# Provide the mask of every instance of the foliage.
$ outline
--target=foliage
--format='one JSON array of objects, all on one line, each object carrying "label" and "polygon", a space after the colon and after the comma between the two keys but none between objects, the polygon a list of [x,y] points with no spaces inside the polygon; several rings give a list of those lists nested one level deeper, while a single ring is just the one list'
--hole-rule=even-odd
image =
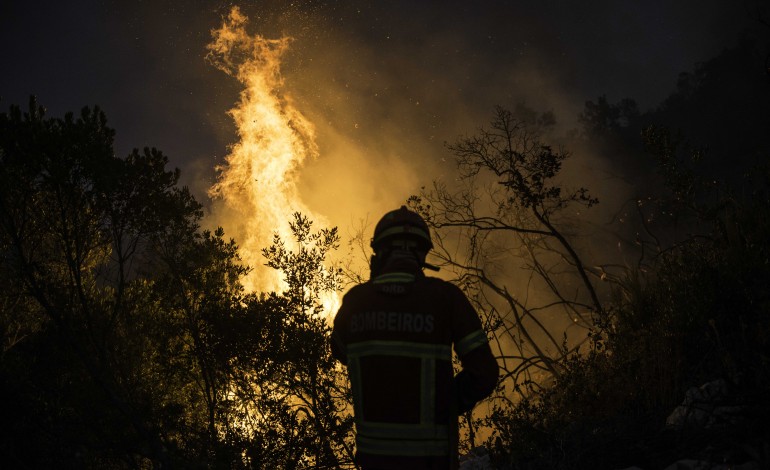
[{"label": "foliage", "polygon": [[610,104],[605,96],[603,95],[598,98],[596,102],[590,101],[586,102],[585,109],[579,116],[579,122],[582,124],[584,133],[591,138],[611,138],[615,136],[624,137],[627,130],[633,130],[633,124],[640,118],[640,112],[637,104],[634,100],[626,98],[615,104]]},{"label": "foliage", "polygon": [[[540,143],[537,129],[516,118],[521,115],[499,108],[490,126],[449,146],[460,172],[452,187],[438,182],[409,201],[436,230],[437,257],[457,275],[456,281],[473,296],[486,324],[504,374],[487,416],[470,422],[470,436],[478,425],[492,431],[486,445],[501,468],[621,468],[633,465],[661,469],[679,458],[696,456],[711,461],[767,461],[760,443],[769,436],[762,426],[770,416],[763,398],[770,389],[770,318],[767,283],[770,275],[768,173],[765,165],[731,186],[740,167],[718,179],[711,172],[716,155],[687,141],[680,132],[642,124],[676,106],[694,106],[690,97],[713,92],[710,86],[719,79],[723,65],[742,55],[740,47],[698,68],[699,82],[686,90],[682,88],[655,113],[640,113],[633,99],[611,106],[605,98],[588,105],[582,117],[585,138],[601,150],[654,156],[660,183],[650,184],[649,190],[666,189],[634,200],[639,219],[634,236],[638,257],[635,264],[604,264],[581,259],[579,230],[565,214],[566,208],[592,207],[596,202],[584,188],[569,191],[559,175],[567,154]],[[730,389],[722,404],[745,411],[739,424],[695,432],[665,427],[666,418],[682,401],[687,391],[718,378],[725,380]],[[565,311],[586,329],[588,342],[569,343],[564,325],[546,325],[556,311]],[[755,139],[736,143],[735,148],[743,157],[759,148]],[[606,282],[594,285],[593,274]]]},{"label": "foliage", "polygon": [[0,387],[4,438],[0,444],[0,465],[18,468],[305,468],[350,466],[351,454],[347,388],[327,350],[328,328],[321,314],[321,294],[337,288],[337,274],[322,267],[326,256],[339,242],[335,229],[310,234],[311,221],[297,214],[292,225],[299,249],[295,254],[279,239],[265,252],[270,266],[285,272],[289,289],[284,294],[245,294],[239,280],[249,271],[240,261],[236,242],[224,238],[224,230],[200,230],[201,207],[185,188],[177,187],[179,171],[166,171],[167,158],[156,149],[135,150],[124,159],[113,156],[113,134],[102,111],[84,108],[79,117],[49,118],[33,99],[27,113],[14,106],[0,116],[0,329],[3,347],[0,362]]},{"label": "foliage", "polygon": [[276,441],[286,443],[282,454],[289,450],[289,459],[265,463],[275,458],[271,448],[252,448],[256,468],[338,468],[352,465],[352,418],[349,414],[350,397],[346,380],[328,346],[331,329],[324,314],[323,297],[340,289],[339,270],[329,269],[324,264],[329,253],[338,248],[339,238],[336,228],[312,232],[312,221],[296,212],[290,225],[296,248],[293,252],[277,234],[271,246],[263,250],[267,265],[282,272],[287,289],[279,296],[273,296],[267,302],[282,302],[280,325],[269,332],[281,339],[274,338],[267,360],[248,366],[250,380],[261,375],[261,368],[272,362],[276,368],[275,372],[256,380],[260,390],[254,390],[254,384],[245,383],[238,390],[253,399],[260,417],[253,431],[262,434],[258,441],[263,445],[275,446]]},{"label": "foliage", "polygon": [[528,381],[561,374],[561,362],[574,344],[567,346],[561,334],[565,325],[591,326],[592,318],[603,311],[602,303],[586,268],[568,237],[569,225],[563,214],[567,208],[589,208],[598,202],[585,188],[566,190],[559,179],[562,164],[568,155],[542,143],[535,132],[508,110],[498,108],[489,127],[480,129],[476,135],[460,139],[448,148],[455,156],[460,175],[452,189],[442,182],[435,182],[432,188],[410,198],[410,204],[423,215],[436,231],[436,252],[442,265],[456,272],[458,282],[476,303],[483,316],[504,374],[502,380],[512,386]]},{"label": "foliage", "polygon": [[767,36],[762,40],[753,39],[748,34],[733,46],[725,49],[709,60],[696,64],[693,70],[681,73],[673,86],[673,92],[655,107],[642,112],[634,99],[624,98],[612,104],[605,95],[586,102],[584,110],[579,117],[584,141],[571,143],[573,149],[579,145],[586,145],[591,154],[598,154],[619,174],[633,176],[633,187],[663,190],[654,165],[650,165],[649,154],[645,152],[642,133],[651,126],[670,129],[672,139],[681,139],[685,136],[700,147],[698,167],[698,174],[706,179],[728,182],[735,186],[739,185],[744,174],[765,157],[765,143],[767,131],[767,110],[770,105],[770,91],[764,59],[767,55]]},{"label": "foliage", "polygon": [[[536,392],[525,384],[543,383],[561,377],[569,354],[583,342],[595,319],[604,316],[602,301],[591,277],[594,273],[585,266],[573,242],[572,222],[565,216],[568,210],[589,209],[598,202],[585,188],[567,189],[559,177],[568,154],[542,143],[538,131],[547,120],[530,119],[533,125],[521,120],[523,109],[520,105],[515,113],[498,107],[489,126],[448,146],[454,156],[460,175],[451,188],[442,182],[435,182],[432,188],[412,197],[409,202],[435,230],[435,252],[442,266],[451,269],[457,276],[455,280],[476,304],[502,371],[497,392],[491,399],[493,409],[508,410],[516,394]],[[464,421],[470,441],[465,447],[473,447],[477,426],[500,426],[503,420],[491,420],[468,415]],[[570,327],[580,327],[585,334],[568,337],[566,331]]]},{"label": "foliage", "polygon": [[174,444],[159,431],[165,420],[179,420],[177,413],[167,413],[178,392],[172,387],[176,376],[166,378],[168,386],[154,388],[150,352],[158,349],[156,325],[147,320],[158,314],[158,293],[149,280],[139,278],[133,260],[151,256],[152,248],[196,228],[201,209],[185,189],[175,188],[179,172],[165,172],[166,157],[156,150],[135,151],[125,160],[112,156],[113,131],[107,127],[103,113],[85,108],[77,120],[70,113],[63,119],[45,119],[43,108],[32,101],[27,114],[12,106],[10,113],[0,115],[0,156],[2,163],[0,198],[0,237],[3,247],[2,269],[10,308],[2,310],[3,323],[16,325],[17,331],[27,334],[23,341],[8,341],[2,362],[3,406],[24,411],[11,413],[18,421],[5,423],[12,429],[19,425],[27,434],[17,432],[3,445],[8,460],[41,465],[138,465],[146,459],[167,463],[173,460]]},{"label": "foliage", "polygon": [[[495,429],[489,444],[501,468],[622,468],[634,465],[644,468],[661,468],[683,457],[730,463],[769,462],[761,443],[767,440],[766,422],[770,415],[765,398],[770,387],[770,268],[768,175],[766,167],[755,169],[737,192],[698,176],[694,170],[693,149],[683,146],[663,129],[650,129],[645,135],[647,148],[658,160],[663,179],[670,189],[667,197],[658,197],[656,203],[677,216],[668,220],[678,228],[684,223],[691,230],[686,237],[666,246],[651,230],[639,243],[649,245],[644,259],[636,266],[627,266],[624,272],[612,277],[616,296],[597,323],[591,348],[564,361],[564,372],[545,388],[527,382],[521,401],[510,407],[497,406],[487,423]],[[716,379],[725,379],[731,393],[718,404],[742,410],[738,422],[710,429],[666,428],[665,419],[681,402],[689,389]],[[659,225],[657,231],[667,231],[666,225]]]},{"label": "foliage", "polygon": [[[770,415],[764,399],[770,387],[770,312],[768,308],[768,247],[728,246],[722,237],[711,240],[690,240],[660,255],[654,262],[654,274],[640,282],[629,278],[619,291],[607,340],[602,350],[593,349],[566,362],[566,371],[550,387],[529,394],[513,408],[498,408],[489,421],[495,428],[496,438],[491,441],[501,461],[513,468],[622,468],[632,465],[648,468],[661,468],[679,458],[728,459],[737,464],[750,457],[745,451],[768,437],[765,424]],[[731,389],[730,401],[721,404],[745,407],[744,418],[736,427],[697,434],[678,434],[664,427],[665,418],[682,400],[689,388],[699,386],[716,378],[725,378]],[[765,218],[760,230],[768,230]]]}]

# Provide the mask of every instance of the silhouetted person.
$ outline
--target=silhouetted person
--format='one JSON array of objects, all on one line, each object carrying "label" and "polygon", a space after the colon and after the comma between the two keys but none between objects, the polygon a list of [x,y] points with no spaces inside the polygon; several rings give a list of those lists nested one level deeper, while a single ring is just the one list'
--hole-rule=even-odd
[{"label": "silhouetted person", "polygon": [[[371,276],[368,282],[353,287],[345,296],[334,321],[331,347],[334,356],[347,366],[352,388],[356,431],[357,462],[366,470],[450,469],[457,466],[458,414],[471,410],[476,403],[490,394],[497,382],[498,368],[476,312],[460,289],[444,280],[424,276],[425,258],[432,245],[427,225],[419,215],[403,207],[386,214],[376,226],[371,245],[375,253],[371,260]],[[452,363],[452,346],[461,360],[462,371],[454,377]]]}]

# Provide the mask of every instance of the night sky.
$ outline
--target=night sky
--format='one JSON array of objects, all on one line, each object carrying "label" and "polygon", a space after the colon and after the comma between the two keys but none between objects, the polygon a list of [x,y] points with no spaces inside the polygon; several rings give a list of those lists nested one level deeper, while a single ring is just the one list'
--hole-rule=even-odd
[{"label": "night sky", "polygon": [[320,157],[304,166],[300,179],[306,202],[337,225],[380,213],[441,175],[447,153],[443,144],[490,121],[495,105],[512,106],[521,101],[537,111],[553,111],[562,130],[577,127],[577,117],[586,102],[605,94],[612,103],[626,97],[635,98],[643,111],[656,106],[675,89],[677,75],[712,57],[758,27],[744,3],[729,0],[556,2],[552,1],[379,1],[351,2],[315,1],[255,1],[227,2],[192,0],[43,2],[32,0],[7,0],[0,4],[0,106],[25,105],[33,93],[52,117],[87,106],[99,105],[116,131],[116,152],[122,156],[135,147],[159,147],[182,172],[182,179],[202,201],[215,176],[214,171],[238,137],[228,112],[237,101],[242,85],[204,60],[212,32],[234,4],[249,18],[249,31],[270,38],[293,37],[283,65],[284,93],[315,126]]}]

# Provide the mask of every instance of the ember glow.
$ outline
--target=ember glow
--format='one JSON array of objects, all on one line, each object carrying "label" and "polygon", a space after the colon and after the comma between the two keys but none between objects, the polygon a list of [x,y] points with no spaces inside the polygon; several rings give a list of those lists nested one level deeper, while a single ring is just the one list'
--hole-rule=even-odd
[{"label": "ember glow", "polygon": [[212,31],[213,40],[208,46],[208,59],[216,67],[239,80],[244,86],[237,106],[229,111],[237,126],[239,141],[232,146],[224,164],[217,167],[219,180],[208,190],[210,195],[223,201],[224,207],[219,217],[227,232],[238,241],[242,259],[254,269],[244,283],[247,290],[281,290],[280,273],[263,266],[264,260],[260,250],[270,245],[276,232],[287,242],[292,239],[287,223],[294,212],[302,212],[317,224],[324,224],[324,218],[311,212],[301,200],[297,186],[298,172],[306,159],[316,158],[318,152],[315,140],[315,128],[302,113],[293,106],[290,98],[283,88],[284,83],[280,69],[282,55],[287,51],[292,38],[267,39],[259,35],[249,35],[245,28],[248,19],[235,7],[220,28]]}]

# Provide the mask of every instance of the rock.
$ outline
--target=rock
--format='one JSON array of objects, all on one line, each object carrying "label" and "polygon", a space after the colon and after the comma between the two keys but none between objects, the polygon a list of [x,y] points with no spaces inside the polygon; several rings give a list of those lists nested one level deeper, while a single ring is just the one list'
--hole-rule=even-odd
[{"label": "rock", "polygon": [[486,448],[482,446],[473,448],[468,454],[461,456],[459,470],[493,470],[488,452]]},{"label": "rock", "polygon": [[718,429],[739,423],[744,409],[740,406],[729,405],[726,403],[729,396],[727,383],[721,379],[703,384],[699,387],[692,387],[686,392],[684,401],[666,418],[666,426],[677,429],[686,428]]},{"label": "rock", "polygon": [[711,462],[691,459],[684,459],[676,462],[665,468],[664,470],[761,470],[760,466],[755,462],[750,462],[738,465],[732,464],[716,464]]}]

